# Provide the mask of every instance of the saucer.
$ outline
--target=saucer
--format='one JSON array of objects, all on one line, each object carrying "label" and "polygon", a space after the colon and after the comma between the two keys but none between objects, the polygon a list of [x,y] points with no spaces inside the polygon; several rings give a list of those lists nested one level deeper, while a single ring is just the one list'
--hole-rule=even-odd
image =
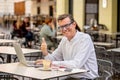
[{"label": "saucer", "polygon": [[51,71],[51,68],[45,69],[42,67],[40,68],[39,69],[39,70],[44,71]]}]

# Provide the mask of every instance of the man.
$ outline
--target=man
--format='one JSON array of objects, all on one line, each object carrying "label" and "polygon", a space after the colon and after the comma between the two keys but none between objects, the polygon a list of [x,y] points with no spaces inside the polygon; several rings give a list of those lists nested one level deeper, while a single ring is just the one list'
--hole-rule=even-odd
[{"label": "man", "polygon": [[[45,57],[45,59],[51,60],[51,64],[53,65],[62,66],[69,68],[77,68],[89,70],[90,72],[83,73],[70,76],[70,78],[64,80],[92,80],[97,77],[98,77],[98,69],[96,57],[93,43],[89,35],[82,32],[80,32],[80,30],[77,24],[71,15],[65,14],[58,16],[58,22],[59,28],[62,32],[62,33],[64,36],[61,41],[60,44],[59,44],[57,49],[51,54],[49,54],[47,50],[47,46],[45,41],[43,38],[43,43],[41,45],[41,49],[43,53],[43,54]],[[42,60],[37,60],[36,63],[42,63]]]}]

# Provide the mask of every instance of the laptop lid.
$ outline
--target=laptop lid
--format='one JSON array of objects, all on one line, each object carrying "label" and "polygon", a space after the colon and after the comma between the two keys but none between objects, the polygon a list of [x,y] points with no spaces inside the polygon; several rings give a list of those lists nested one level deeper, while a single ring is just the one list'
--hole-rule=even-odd
[{"label": "laptop lid", "polygon": [[20,62],[21,63],[27,65],[27,63],[24,55],[23,52],[19,43],[13,43],[14,48],[16,52],[16,54],[18,58],[18,59]]},{"label": "laptop lid", "polygon": [[29,67],[42,67],[44,65],[40,64],[35,64],[35,61],[27,61],[25,57],[23,52],[19,43],[13,43],[14,48],[16,52],[16,54],[18,58],[18,59],[20,62],[21,63]]}]

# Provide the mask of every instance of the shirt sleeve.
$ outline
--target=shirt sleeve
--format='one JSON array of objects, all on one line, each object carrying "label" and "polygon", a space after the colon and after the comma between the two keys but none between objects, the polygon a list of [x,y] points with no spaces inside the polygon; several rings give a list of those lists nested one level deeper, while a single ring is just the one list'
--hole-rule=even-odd
[{"label": "shirt sleeve", "polygon": [[58,46],[58,47],[55,51],[54,50],[52,54],[49,54],[43,58],[48,59],[52,61],[62,61],[63,60],[62,51],[62,45],[64,41],[63,38]]}]

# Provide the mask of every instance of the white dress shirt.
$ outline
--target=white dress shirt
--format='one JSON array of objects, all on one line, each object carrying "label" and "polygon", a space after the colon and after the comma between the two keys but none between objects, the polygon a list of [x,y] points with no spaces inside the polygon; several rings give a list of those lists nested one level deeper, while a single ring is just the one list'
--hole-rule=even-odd
[{"label": "white dress shirt", "polygon": [[89,72],[78,74],[73,75],[72,77],[79,78],[83,77],[86,78],[93,79],[97,77],[98,77],[98,68],[97,63],[96,56],[93,43],[89,35],[82,32],[77,31],[77,32],[73,38],[69,41],[66,37],[63,37],[58,47],[52,54],[47,54],[49,55],[45,56],[45,60],[46,59],[52,60],[52,64],[54,64],[60,66],[64,66],[70,68],[77,68],[89,70],[91,72]]}]

